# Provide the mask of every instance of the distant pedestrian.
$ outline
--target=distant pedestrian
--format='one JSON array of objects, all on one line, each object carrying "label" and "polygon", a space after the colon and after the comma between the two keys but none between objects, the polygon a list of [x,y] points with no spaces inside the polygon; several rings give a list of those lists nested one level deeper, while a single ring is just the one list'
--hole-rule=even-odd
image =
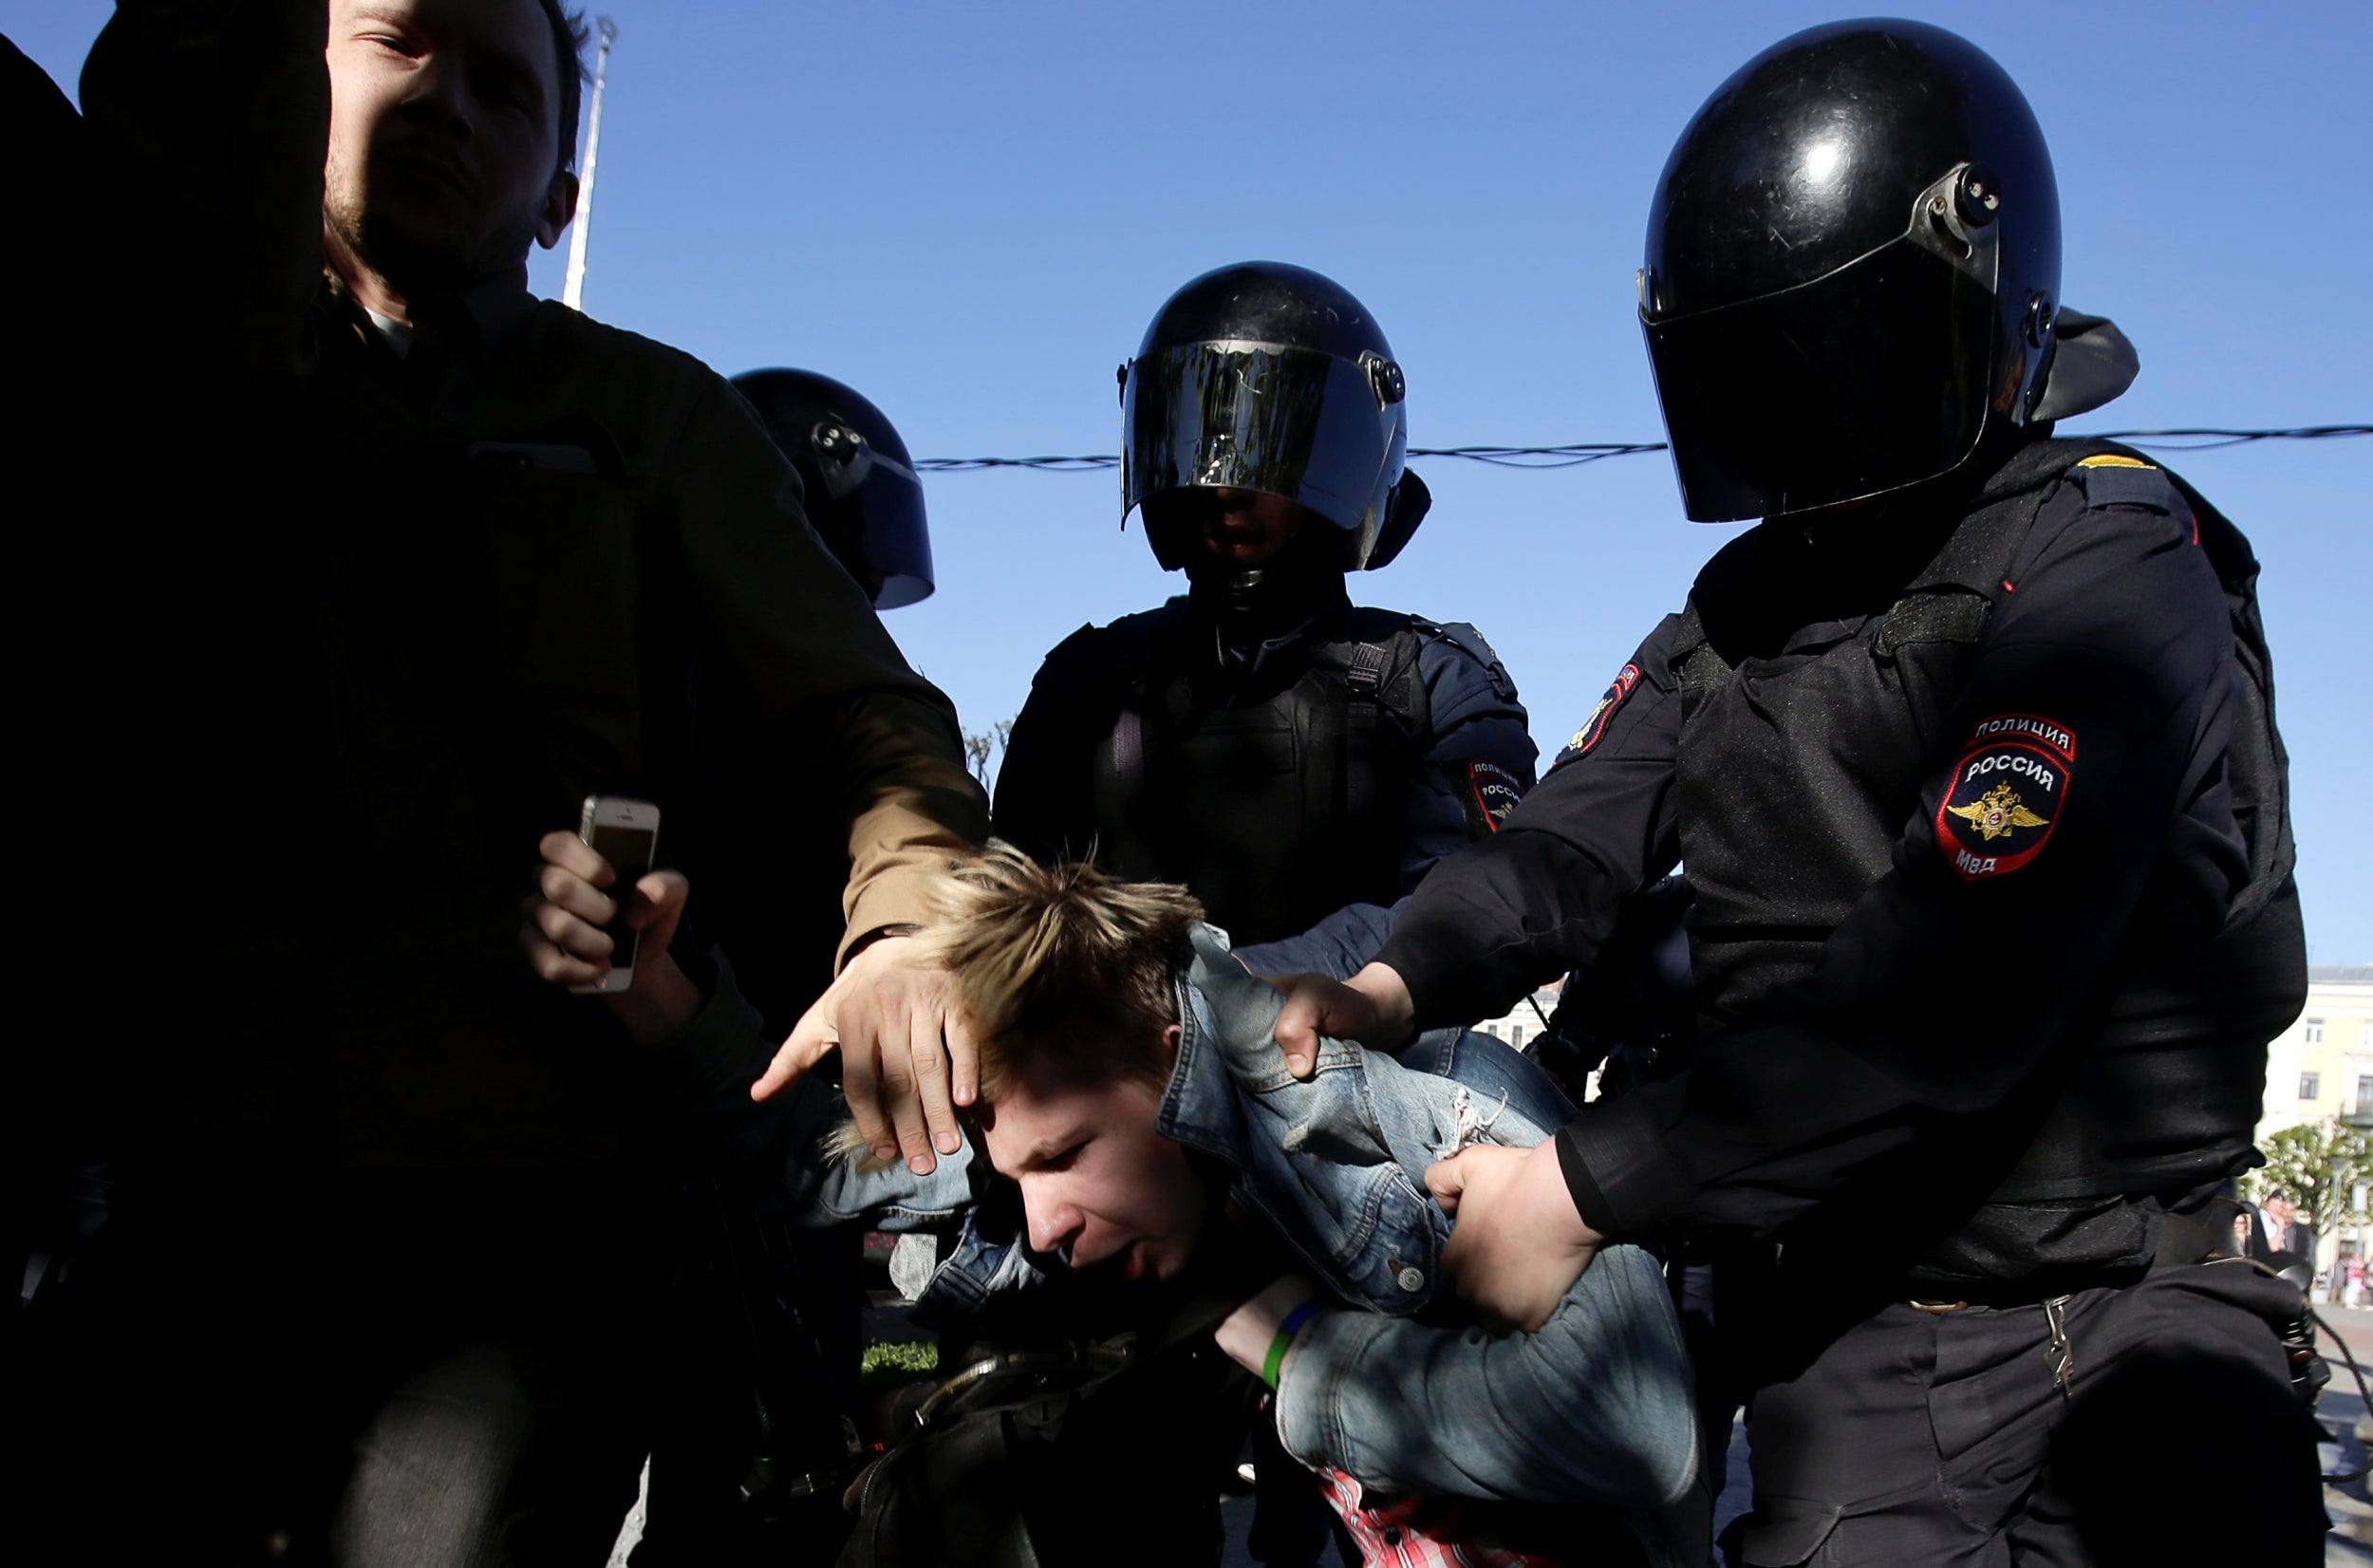
[{"label": "distant pedestrian", "polygon": [[2269,1194],[2260,1208],[2262,1230],[2269,1247],[2274,1252],[2289,1254],[2311,1263],[2317,1249],[2317,1239],[2312,1223],[2301,1220],[2299,1206],[2289,1191],[2278,1188]]}]

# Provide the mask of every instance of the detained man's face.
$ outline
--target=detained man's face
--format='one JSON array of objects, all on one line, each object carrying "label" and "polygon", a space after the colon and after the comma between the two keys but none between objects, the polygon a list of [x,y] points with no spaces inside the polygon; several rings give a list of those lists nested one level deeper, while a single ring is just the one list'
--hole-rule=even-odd
[{"label": "detained man's face", "polygon": [[331,85],[331,121],[326,174],[325,222],[334,265],[342,251],[409,296],[467,286],[521,264],[532,242],[551,246],[574,211],[576,178],[559,169],[560,65],[551,29],[538,0],[331,0],[327,55]]},{"label": "detained man's face", "polygon": [[1185,1268],[1201,1236],[1209,1206],[1207,1190],[1189,1164],[1185,1149],[1155,1130],[1161,1090],[1136,1077],[1084,1088],[1024,1080],[1008,1083],[987,1108],[983,1143],[990,1161],[1020,1186],[1032,1249],[1064,1256],[1074,1269],[1112,1261],[1126,1279],[1172,1279]]}]

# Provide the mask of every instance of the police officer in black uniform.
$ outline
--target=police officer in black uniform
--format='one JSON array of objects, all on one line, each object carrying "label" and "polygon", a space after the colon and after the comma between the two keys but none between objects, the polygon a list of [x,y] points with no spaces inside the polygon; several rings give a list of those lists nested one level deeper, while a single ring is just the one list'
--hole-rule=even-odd
[{"label": "police officer in black uniform", "polygon": [[867,591],[877,610],[904,607],[928,598],[936,587],[924,494],[903,439],[887,416],[861,392],[830,377],[803,369],[773,368],[745,372],[731,381],[804,480],[809,519],[836,557]]},{"label": "police officer in black uniform", "polygon": [[[680,845],[701,884],[702,911],[690,916],[702,940],[720,943],[735,961],[737,983],[777,1033],[783,1036],[831,978],[839,914],[837,887],[847,877],[847,849],[830,830],[831,802],[801,802],[796,795],[813,768],[761,723],[753,700],[730,661],[707,649],[696,673],[695,744],[701,791],[711,799],[697,820],[733,826],[730,843]],[[801,476],[810,524],[880,611],[918,603],[933,592],[935,581],[924,492],[899,433],[878,407],[847,384],[812,371],[771,367],[737,375],[731,383]],[[804,909],[785,903],[784,888],[808,889],[813,895]],[[794,856],[791,865],[759,863],[769,856]]]},{"label": "police officer in black uniform", "polygon": [[1277,961],[1348,973],[1373,950],[1374,907],[1393,904],[1440,858],[1492,830],[1532,781],[1536,754],[1512,681],[1474,628],[1351,604],[1346,573],[1386,566],[1409,541],[1430,503],[1422,480],[1408,470],[1404,376],[1371,312],[1335,282],[1297,266],[1250,262],[1211,271],[1183,287],[1157,313],[1135,358],[1122,367],[1124,517],[1138,510],[1157,560],[1188,577],[1188,591],[1157,609],[1077,632],[1051,652],[1015,725],[998,783],[994,815],[999,833],[1042,858],[1093,853],[1120,875],[1185,883],[1241,945],[1298,939]]},{"label": "police officer in black uniform", "polygon": [[1310,1023],[1364,1037],[1494,1010],[1549,973],[1595,961],[1620,899],[1686,861],[1699,1036],[1687,1069],[1594,1106],[1541,1149],[1462,1155],[1431,1174],[1458,1219],[1446,1264],[1491,1312],[1534,1320],[1609,1236],[1777,1237],[1774,1289],[1748,1316],[1755,1507],[1731,1543],[1734,1563],[2320,1561],[2314,1423],[2291,1392],[2278,1331],[2302,1310],[2298,1292],[2222,1252],[2231,1179],[2250,1166],[2268,1041],[2300,1008],[2306,978],[2279,741],[2249,547],[2230,522],[2176,476],[2111,442],[2053,439],[2053,423],[2121,392],[2136,362],[2114,327],[2059,308],[2059,213],[2051,165],[2031,110],[1994,61],[1937,28],[1892,21],[1835,24],[1784,39],[1726,82],[1685,130],[1656,190],[1638,302],[1688,512],[1697,520],[1766,519],[1725,547],[1619,673],[1549,775],[1498,835],[1428,877],[1373,965],[1350,986],[1304,985],[1280,1037],[1305,1071]]},{"label": "police officer in black uniform", "polygon": [[[1493,830],[1533,780],[1536,753],[1513,682],[1473,627],[1352,605],[1346,574],[1386,566],[1408,542],[1430,504],[1424,483],[1408,470],[1405,378],[1371,312],[1333,280],[1296,266],[1248,262],[1198,276],[1165,303],[1120,376],[1124,420],[1123,515],[1138,510],[1158,562],[1187,576],[1189,591],[1156,609],[1074,633],[1049,655],[1015,724],[998,781],[993,817],[1000,834],[1044,858],[1091,854],[1121,875],[1186,884],[1258,966],[1349,974],[1373,954],[1384,914],[1437,860]],[[1255,1428],[1258,1500],[1251,1549],[1264,1562],[1310,1562],[1325,1549],[1328,1517],[1306,1475],[1276,1446],[1265,1417]]]},{"label": "police officer in black uniform", "polygon": [[[636,1568],[682,1563],[831,1563],[850,1526],[838,1496],[852,1456],[845,1416],[856,1412],[865,1284],[858,1230],[817,1231],[783,1224],[728,1184],[698,1181],[686,1196],[692,1259],[679,1304],[668,1421],[650,1456],[645,1529],[631,1558]],[[848,853],[809,761],[761,720],[756,700],[730,659],[704,648],[695,663],[691,829],[670,852],[700,882],[701,909],[687,916],[696,943],[720,950],[775,1037],[783,1036],[831,980],[842,918],[836,890],[848,880]],[[845,383],[808,370],[767,367],[731,380],[802,481],[807,520],[879,611],[919,603],[936,588],[924,491],[900,434],[877,405]]]}]

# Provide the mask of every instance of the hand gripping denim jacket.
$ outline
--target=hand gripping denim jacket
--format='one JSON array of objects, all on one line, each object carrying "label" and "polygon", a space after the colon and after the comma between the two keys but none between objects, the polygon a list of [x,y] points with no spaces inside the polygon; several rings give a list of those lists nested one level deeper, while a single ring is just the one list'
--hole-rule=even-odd
[{"label": "hand gripping denim jacket", "polygon": [[[1454,1029],[1426,1033],[1395,1057],[1328,1040],[1307,1083],[1288,1074],[1272,1035],[1282,999],[1235,961],[1215,930],[1196,932],[1194,963],[1179,984],[1182,1041],[1156,1123],[1164,1136],[1218,1159],[1234,1171],[1233,1196],[1267,1219],[1347,1311],[1321,1312],[1301,1331],[1283,1368],[1277,1403],[1279,1435],[1299,1460],[1344,1470],[1371,1491],[1437,1493],[1492,1500],[1602,1503],[1627,1508],[1654,1560],[1703,1560],[1689,1516],[1703,1507],[1689,1365],[1666,1286],[1654,1260],[1634,1246],[1607,1246],[1539,1332],[1496,1337],[1466,1322],[1438,1268],[1450,1223],[1423,1185],[1426,1167],[1461,1147],[1486,1142],[1526,1147],[1545,1139],[1573,1113],[1569,1102],[1532,1063],[1493,1037]],[[965,1222],[918,1307],[964,1312],[996,1292],[1029,1288],[1042,1278],[1020,1244],[986,1240],[968,1223],[981,1165],[970,1146],[923,1177],[899,1167],[866,1172],[818,1154],[816,1136],[835,1111],[822,1092],[791,1111],[801,1131],[769,1136],[793,1206],[819,1223],[862,1217],[883,1229]]]}]

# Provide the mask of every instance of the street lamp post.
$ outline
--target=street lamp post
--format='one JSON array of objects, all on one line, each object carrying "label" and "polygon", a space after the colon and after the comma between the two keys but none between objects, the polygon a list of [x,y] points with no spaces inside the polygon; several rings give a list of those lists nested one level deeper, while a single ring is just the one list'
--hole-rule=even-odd
[{"label": "street lamp post", "polygon": [[580,310],[587,264],[607,64],[618,29],[614,21],[605,14],[596,20],[599,42],[577,206],[564,286],[563,304]]}]

